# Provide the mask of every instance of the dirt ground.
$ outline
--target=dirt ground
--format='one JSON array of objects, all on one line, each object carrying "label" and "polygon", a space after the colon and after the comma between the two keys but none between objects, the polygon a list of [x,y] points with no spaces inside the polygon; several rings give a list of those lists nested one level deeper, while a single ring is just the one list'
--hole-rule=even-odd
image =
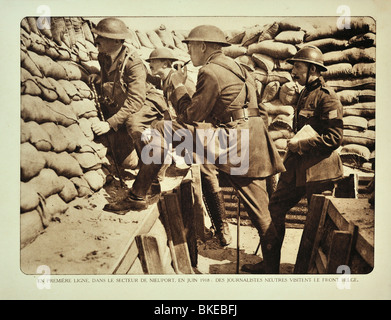
[{"label": "dirt ground", "polygon": [[[135,229],[140,218],[146,212],[132,212],[123,216],[103,211],[103,207],[108,201],[108,197],[119,196],[125,191],[118,187],[109,189],[103,189],[86,199],[77,199],[72,202],[65,214],[58,216],[38,238],[21,250],[21,270],[27,274],[35,274],[38,265],[48,265],[51,269],[52,274],[84,274],[88,275],[111,274],[112,266],[128,237],[129,232]],[[208,231],[210,227],[210,222],[205,215],[206,241],[198,241],[198,264],[194,271],[199,274],[235,274],[237,269],[237,227],[234,219],[229,223],[232,239],[231,244],[224,248],[219,245],[217,241]],[[255,228],[250,225],[240,225],[240,267],[246,263],[256,263],[261,261],[262,256],[260,248],[256,254],[259,238]],[[282,251],[282,258],[281,273],[292,273],[303,229],[287,229]],[[179,184],[183,177],[178,177],[168,174],[163,182],[163,191],[170,190]],[[139,269],[140,275],[143,269]]]}]

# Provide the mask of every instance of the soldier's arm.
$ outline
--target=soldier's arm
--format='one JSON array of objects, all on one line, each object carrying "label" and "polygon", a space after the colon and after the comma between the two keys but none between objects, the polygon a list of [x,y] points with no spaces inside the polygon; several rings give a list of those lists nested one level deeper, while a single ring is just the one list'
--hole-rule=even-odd
[{"label": "soldier's arm", "polygon": [[333,93],[323,93],[320,98],[319,104],[320,118],[320,122],[319,120],[315,122],[310,121],[310,123],[319,134],[320,135],[300,142],[299,148],[301,152],[307,152],[311,150],[329,152],[335,150],[341,145],[343,137],[343,108],[341,103],[337,96]]},{"label": "soldier's arm", "polygon": [[129,115],[136,112],[140,110],[143,105],[144,105],[146,97],[146,71],[144,66],[141,60],[135,63],[128,63],[124,71],[124,80],[127,85],[126,98],[123,106],[117,113],[107,120],[112,128],[116,131],[120,125],[124,123]]},{"label": "soldier's arm", "polygon": [[211,70],[205,69],[200,69],[197,80],[196,91],[191,98],[185,86],[181,86],[174,90],[173,105],[178,116],[182,121],[190,123],[193,122],[201,122],[205,120],[211,112],[215,104],[220,92],[216,75]]}]

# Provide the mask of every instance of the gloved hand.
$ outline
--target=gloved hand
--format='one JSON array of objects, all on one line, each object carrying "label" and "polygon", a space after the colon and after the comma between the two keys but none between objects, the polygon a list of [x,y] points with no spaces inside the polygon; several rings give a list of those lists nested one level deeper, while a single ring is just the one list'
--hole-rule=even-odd
[{"label": "gloved hand", "polygon": [[110,130],[110,126],[108,122],[103,121],[99,121],[92,124],[91,127],[94,133],[98,135],[98,136],[102,135],[106,133]]}]

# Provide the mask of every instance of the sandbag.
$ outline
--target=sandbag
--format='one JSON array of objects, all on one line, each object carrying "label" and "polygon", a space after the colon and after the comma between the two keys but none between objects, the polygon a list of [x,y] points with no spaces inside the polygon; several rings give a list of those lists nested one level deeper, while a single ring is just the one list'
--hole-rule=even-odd
[{"label": "sandbag", "polygon": [[62,125],[58,125],[58,127],[63,135],[64,135],[64,137],[67,142],[67,144],[66,151],[70,153],[76,150],[77,146],[75,141],[72,139],[72,135],[69,133],[68,128]]},{"label": "sandbag", "polygon": [[243,30],[229,30],[225,32],[227,41],[228,42],[232,44],[241,44],[243,39],[245,35],[245,31]]},{"label": "sandbag", "polygon": [[56,44],[53,40],[46,39],[45,52],[45,54],[55,61],[57,61],[61,56],[60,52],[57,45]]},{"label": "sandbag", "polygon": [[31,31],[28,20],[27,21],[27,16],[25,19],[24,17],[21,21],[21,26],[29,35],[31,32]]},{"label": "sandbag", "polygon": [[54,122],[56,118],[52,111],[47,106],[43,100],[39,96],[25,95],[21,95],[21,118],[25,121],[34,121],[38,123],[49,122]]},{"label": "sandbag", "polygon": [[176,35],[175,31],[172,31],[172,35],[176,48],[177,48],[186,52],[188,51],[187,45],[186,44],[182,42],[181,38]]},{"label": "sandbag", "polygon": [[87,138],[82,130],[78,124],[74,124],[68,127],[67,128],[68,134],[72,141],[74,141],[78,149],[80,149],[85,145],[89,145],[90,141]]},{"label": "sandbag", "polygon": [[267,55],[258,53],[255,53],[251,55],[251,57],[252,59],[258,67],[268,72],[274,71],[273,70],[275,66],[275,62],[273,58]]},{"label": "sandbag", "polygon": [[344,129],[343,132],[343,136],[342,145],[351,144],[356,144],[365,146],[369,148],[369,149],[373,149],[375,146],[375,140],[376,136],[375,131],[371,130],[367,130],[363,132],[362,132],[355,130],[350,130]]},{"label": "sandbag", "polygon": [[341,160],[345,163],[353,165],[358,165],[358,166],[365,162],[369,161],[370,154],[370,150],[366,147],[362,145],[354,144],[347,144],[349,145],[344,145],[341,150],[340,153]]},{"label": "sandbag", "polygon": [[64,17],[65,25],[65,31],[62,36],[62,40],[71,50],[74,45],[75,45],[76,41],[75,35],[75,31],[72,24],[72,18],[68,17]]},{"label": "sandbag", "polygon": [[328,52],[323,55],[324,59],[325,66],[333,64],[346,62],[354,64],[361,62],[375,62],[376,56],[376,52],[375,47],[365,48],[355,48],[344,49],[346,50]]},{"label": "sandbag", "polygon": [[85,45],[87,50],[89,53],[90,58],[93,60],[98,60],[98,56],[99,52],[98,50],[93,43],[93,40],[92,42],[88,41],[86,41]]},{"label": "sandbag", "polygon": [[340,78],[351,77],[353,73],[353,66],[349,63],[338,63],[336,64],[330,65],[327,67],[327,71],[321,73],[325,80],[329,79],[333,79]]},{"label": "sandbag", "polygon": [[89,141],[93,141],[94,137],[94,133],[92,130],[92,123],[86,118],[80,118],[78,122],[79,124],[79,126],[83,132],[85,136]]},{"label": "sandbag", "polygon": [[371,77],[375,77],[376,73],[376,63],[358,63],[354,65],[352,69],[352,74],[356,77],[365,77],[367,76]]},{"label": "sandbag", "polygon": [[358,35],[356,35],[349,39],[348,43],[350,46],[359,47],[367,47],[376,46],[376,36],[374,33],[370,32],[367,33]]},{"label": "sandbag", "polygon": [[78,64],[73,61],[58,61],[57,63],[65,70],[65,74],[63,77],[59,78],[52,76],[56,79],[78,80],[88,81],[88,75],[86,71]]},{"label": "sandbag", "polygon": [[59,178],[64,185],[64,187],[62,190],[59,194],[59,195],[63,201],[64,200],[67,204],[68,203],[78,197],[78,191],[77,191],[75,186],[72,181],[67,178],[63,176],[60,176]]},{"label": "sandbag", "polygon": [[33,61],[28,53],[28,50],[23,50],[22,48],[20,52],[21,54],[21,66],[27,70],[31,75],[36,76],[43,77],[43,75],[38,65]]},{"label": "sandbag", "polygon": [[31,31],[37,34],[40,34],[40,32],[37,25],[37,21],[35,17],[27,17],[27,21],[29,25]]},{"label": "sandbag", "polygon": [[230,45],[232,46],[223,47],[223,52],[225,55],[234,59],[247,53],[247,48],[240,45]]},{"label": "sandbag", "polygon": [[256,68],[254,72],[251,73],[254,78],[255,79],[261,82],[262,84],[267,85],[267,83],[274,81],[278,81],[281,85],[287,82],[293,81],[290,73],[285,71],[277,71],[268,72],[262,69],[258,68]]},{"label": "sandbag", "polygon": [[364,102],[374,102],[375,100],[376,94],[374,90],[343,90],[336,93],[340,100],[343,105],[350,105],[359,103]]},{"label": "sandbag", "polygon": [[83,24],[82,18],[78,17],[71,17],[71,21],[72,25],[75,35],[75,44],[77,45],[78,43],[85,44],[85,36],[84,36],[82,24]]},{"label": "sandbag", "polygon": [[270,130],[277,129],[281,129],[279,128],[285,129],[292,130],[293,124],[293,114],[289,116],[285,114],[279,114],[272,119],[270,124],[269,127]]},{"label": "sandbag", "polygon": [[99,190],[103,187],[105,183],[105,179],[103,175],[98,173],[98,171],[96,170],[90,170],[84,174],[84,178],[90,186],[91,190],[95,191],[95,192]]},{"label": "sandbag", "polygon": [[288,82],[283,84],[280,89],[279,94],[279,100],[285,105],[296,105],[297,102],[299,97],[299,89],[296,83],[292,81],[293,82]]},{"label": "sandbag", "polygon": [[144,47],[151,48],[151,49],[155,48],[155,47],[150,40],[148,36],[145,32],[139,30],[135,30],[136,34],[138,37],[140,44]]},{"label": "sandbag", "polygon": [[39,175],[33,178],[27,183],[30,187],[34,189],[45,198],[49,197],[51,195],[61,192],[64,186],[58,176],[53,169],[45,168],[40,171]]},{"label": "sandbag", "polygon": [[367,130],[368,122],[368,121],[366,118],[357,116],[345,116],[347,117],[343,117],[343,125],[344,129],[349,129],[354,130],[363,131]]},{"label": "sandbag", "polygon": [[58,99],[58,95],[55,89],[50,81],[46,77],[42,78],[38,77],[35,77],[35,79],[41,90],[41,96],[43,100],[50,101],[54,101]]},{"label": "sandbag", "polygon": [[267,84],[263,92],[263,93],[261,101],[263,103],[271,101],[275,99],[278,95],[278,94],[280,87],[280,83],[277,81],[272,81]]},{"label": "sandbag", "polygon": [[53,78],[49,77],[47,79],[50,83],[56,92],[58,96],[58,99],[65,104],[70,104],[71,100],[64,88],[58,81]]},{"label": "sandbag", "polygon": [[66,31],[65,21],[63,17],[51,17],[51,27],[53,40],[60,46],[62,45],[62,41],[63,35]]},{"label": "sandbag", "polygon": [[259,53],[267,55],[275,58],[282,59],[286,59],[291,57],[295,55],[297,51],[296,47],[293,45],[285,43],[277,42],[273,40],[266,40],[261,42],[252,44],[248,47],[248,54],[251,55],[255,53]]},{"label": "sandbag", "polygon": [[264,29],[264,26],[257,25],[247,28],[244,29],[244,34],[242,38],[241,45],[245,46],[249,46],[251,44],[258,42],[259,37],[261,33]]},{"label": "sandbag", "polygon": [[78,197],[86,197],[90,196],[94,193],[90,188],[89,184],[88,183],[84,178],[85,177],[74,177],[70,179],[71,181],[74,185],[78,193]]},{"label": "sandbag", "polygon": [[47,102],[46,105],[53,115],[54,119],[53,123],[54,122],[55,122],[66,127],[67,127],[78,122],[77,116],[74,112],[72,108],[68,105],[65,104],[60,101],[54,101],[52,102]]},{"label": "sandbag", "polygon": [[20,142],[21,144],[27,142],[29,142],[31,136],[30,127],[25,125],[25,121],[22,119],[20,119],[20,128],[21,130],[20,139],[21,137]]},{"label": "sandbag", "polygon": [[146,31],[146,33],[150,41],[153,45],[155,48],[159,48],[164,47],[164,46],[160,38],[155,31],[151,30],[150,31]]},{"label": "sandbag", "polygon": [[287,71],[291,72],[292,68],[293,70],[293,65],[285,60],[277,59],[275,59],[275,70],[283,71]]},{"label": "sandbag", "polygon": [[276,41],[292,44],[294,45],[302,43],[304,39],[305,33],[305,32],[301,30],[299,31],[295,31],[289,30],[291,31],[283,31],[276,35],[274,39]]},{"label": "sandbag", "polygon": [[369,102],[367,103],[360,103],[343,107],[343,116],[359,116],[367,118],[375,118],[376,104],[375,102]]},{"label": "sandbag", "polygon": [[369,120],[368,121],[368,130],[372,130],[374,131],[376,126],[375,123],[376,123],[376,119],[371,119]]},{"label": "sandbag", "polygon": [[71,100],[75,100],[78,101],[82,99],[82,95],[81,94],[73,84],[72,81],[65,80],[63,79],[59,79],[58,82],[64,89],[67,94]]},{"label": "sandbag", "polygon": [[68,146],[68,142],[64,135],[63,135],[61,130],[59,129],[58,125],[52,122],[46,122],[48,123],[43,123],[40,125],[48,134],[50,138],[50,140],[52,144],[52,150],[56,152],[62,152],[66,150]]},{"label": "sandbag", "polygon": [[91,89],[84,81],[78,80],[74,80],[70,81],[76,88],[79,92],[82,98],[87,99],[91,99],[93,98],[93,94]]},{"label": "sandbag", "polygon": [[279,22],[279,28],[281,31],[285,31],[290,30],[297,31],[302,30],[306,32],[311,32],[314,28],[310,22],[305,19],[301,17],[287,17],[289,18],[285,18],[280,21]]},{"label": "sandbag", "polygon": [[83,172],[77,160],[68,153],[64,151],[60,153],[52,152],[46,152],[41,154],[46,160],[47,167],[54,170],[58,176],[63,176],[69,178],[80,176],[84,173]]},{"label": "sandbag", "polygon": [[285,105],[278,99],[272,101],[271,102],[263,103],[264,109],[267,111],[268,115],[276,116],[277,115],[284,114],[282,115],[292,116],[294,113],[294,107],[290,105]]},{"label": "sandbag", "polygon": [[46,166],[46,160],[41,154],[33,145],[27,142],[21,144],[20,149],[20,158],[21,176],[21,180],[25,182],[38,175],[42,169]]},{"label": "sandbag", "polygon": [[175,44],[171,33],[162,23],[159,28],[155,30],[156,34],[158,35],[164,46],[169,48],[174,49],[175,48]]},{"label": "sandbag", "polygon": [[71,156],[75,158],[78,162],[83,171],[97,170],[97,169],[101,168],[102,161],[101,160],[97,154],[89,152],[78,153],[74,152],[75,153],[71,153]]},{"label": "sandbag", "polygon": [[46,226],[43,225],[41,214],[41,210],[40,209],[36,210],[32,210],[24,213],[20,215],[20,247],[21,249],[25,247],[30,243],[36,239],[44,230]]},{"label": "sandbag", "polygon": [[89,23],[87,21],[83,21],[82,24],[82,29],[84,36],[85,40],[87,41],[94,42],[94,37],[91,31],[91,29]]},{"label": "sandbag", "polygon": [[21,213],[28,212],[34,210],[39,204],[39,198],[38,194],[33,185],[32,185],[28,182],[20,182],[20,209]]},{"label": "sandbag", "polygon": [[44,55],[46,54],[45,43],[41,36],[37,34],[33,33],[31,33],[29,37],[30,39],[30,43],[28,47],[29,50],[34,52],[40,55]]},{"label": "sandbag", "polygon": [[328,52],[342,50],[346,49],[349,45],[348,40],[344,39],[326,38],[322,38],[324,39],[319,39],[311,41],[298,44],[298,47],[301,48],[305,46],[311,46],[309,45],[315,46],[321,50],[323,54],[327,53]]},{"label": "sandbag", "polygon": [[249,56],[247,55],[243,55],[236,58],[235,57],[235,61],[236,61],[241,64],[245,66],[249,70],[253,72],[255,69],[255,63],[253,59]]},{"label": "sandbag", "polygon": [[25,125],[28,129],[26,129],[30,131],[30,142],[37,150],[42,151],[49,151],[52,149],[52,145],[50,137],[48,134],[37,122],[33,121],[29,121],[25,123]]},{"label": "sandbag", "polygon": [[45,213],[49,219],[54,216],[65,213],[68,208],[68,206],[64,201],[59,195],[60,194],[56,194],[49,196],[45,201]]},{"label": "sandbag", "polygon": [[32,51],[29,51],[28,54],[44,76],[47,77],[51,77],[55,79],[63,79],[67,77],[67,75],[66,71],[62,65],[63,61],[56,62],[56,61],[45,55],[39,55]]},{"label": "sandbag", "polygon": [[99,74],[101,68],[99,62],[96,60],[90,60],[88,61],[82,61],[80,62],[83,67],[91,74]]},{"label": "sandbag", "polygon": [[78,59],[77,62],[80,63],[84,61],[89,61],[90,59],[89,52],[84,44],[80,42],[76,42],[76,44],[75,45]]},{"label": "sandbag", "polygon": [[134,48],[139,49],[141,48],[141,44],[134,30],[130,29],[129,28],[130,37],[127,39],[125,40],[128,42],[132,45],[133,45]]},{"label": "sandbag", "polygon": [[333,91],[350,90],[354,89],[357,90],[375,90],[376,84],[376,79],[371,77],[365,77],[367,78],[349,80],[351,79],[335,80],[329,80],[326,84],[335,90]]},{"label": "sandbag", "polygon": [[36,96],[40,96],[42,93],[40,87],[35,79],[30,73],[30,72],[22,67],[21,70],[21,94],[26,94]]}]

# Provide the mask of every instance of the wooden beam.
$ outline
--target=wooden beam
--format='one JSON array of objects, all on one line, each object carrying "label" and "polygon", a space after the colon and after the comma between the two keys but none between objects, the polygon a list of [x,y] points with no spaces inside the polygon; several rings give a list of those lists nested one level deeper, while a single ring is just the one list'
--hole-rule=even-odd
[{"label": "wooden beam", "polygon": [[139,255],[140,260],[145,274],[165,274],[164,257],[164,248],[162,248],[162,244],[158,237],[152,235],[146,234],[144,235],[138,235],[135,239],[137,244]]}]

